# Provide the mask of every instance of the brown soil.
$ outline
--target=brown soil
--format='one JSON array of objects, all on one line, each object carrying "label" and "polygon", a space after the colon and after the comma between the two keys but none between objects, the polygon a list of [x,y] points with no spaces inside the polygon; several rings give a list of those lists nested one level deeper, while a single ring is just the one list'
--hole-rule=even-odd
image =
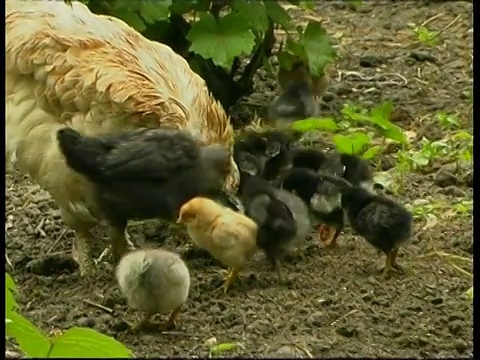
[{"label": "brown soil", "polygon": [[[425,220],[420,218],[415,225],[417,231],[411,242],[401,250],[398,261],[409,269],[409,274],[382,281],[376,275],[376,271],[385,259],[365,242],[346,229],[340,240],[340,248],[326,250],[314,239],[309,240],[305,256],[288,260],[285,271],[293,283],[287,287],[279,287],[261,255],[253,260],[249,269],[227,295],[211,293],[219,283],[218,264],[206,257],[190,252],[187,260],[192,276],[191,295],[180,316],[177,331],[169,334],[130,334],[122,330],[123,319],[133,321],[139,316],[127,308],[115,285],[112,264],[101,263],[95,283],[80,279],[74,265],[68,257],[73,233],[64,226],[53,200],[25,177],[13,171],[7,174],[6,251],[15,268],[8,268],[19,287],[18,299],[24,315],[48,333],[73,326],[91,326],[122,341],[141,357],[209,355],[204,341],[213,337],[219,342],[240,342],[243,346],[228,354],[248,356],[319,357],[365,356],[372,357],[472,357],[472,303],[463,296],[472,280],[440,257],[433,256],[421,257],[434,249],[472,259],[472,216],[452,216],[423,231]],[[431,138],[442,137],[442,129],[432,121],[435,111],[458,113],[464,128],[472,130],[472,105],[462,92],[472,88],[472,4],[459,2],[389,2],[378,6],[367,1],[360,12],[329,2],[319,6],[318,13],[338,45],[339,60],[332,71],[331,100],[325,103],[324,113],[335,115],[347,99],[370,107],[388,98],[394,101],[399,114],[399,125]],[[441,195],[431,176],[411,173],[405,181],[402,201],[407,202],[430,196],[452,202],[459,193]],[[427,26],[433,30],[441,30],[455,19],[453,24],[441,33],[439,45],[430,49],[419,45],[407,25],[410,21],[417,24],[442,13]],[[136,241],[163,241],[156,225],[133,226],[130,231]],[[265,104],[272,95],[273,79],[259,79],[257,93],[249,99],[250,103]],[[435,64],[413,60],[408,56],[412,50],[428,51],[437,60]],[[380,58],[384,64],[374,68],[360,67],[360,58],[366,55]],[[161,246],[185,253],[184,247],[168,238]],[[112,315],[85,303],[85,298],[115,310]],[[466,199],[472,199],[472,189],[461,183],[457,186]],[[30,260],[44,258],[47,253],[51,264]],[[100,240],[96,250],[97,257],[105,244]],[[366,79],[361,79],[347,71],[356,71]]]}]

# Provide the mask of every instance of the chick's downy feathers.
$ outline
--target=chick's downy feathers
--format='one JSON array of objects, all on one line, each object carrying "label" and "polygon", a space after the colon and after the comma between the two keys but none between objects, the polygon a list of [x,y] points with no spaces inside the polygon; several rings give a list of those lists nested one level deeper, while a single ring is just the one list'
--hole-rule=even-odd
[{"label": "chick's downy feathers", "polygon": [[190,282],[190,278],[189,271],[186,265],[177,254],[160,249],[149,249],[147,250],[137,250],[126,255],[122,258],[116,269],[116,277],[121,291],[127,299],[129,305],[133,308],[144,312],[148,315],[159,314],[166,314],[180,307],[186,300],[189,294]]}]

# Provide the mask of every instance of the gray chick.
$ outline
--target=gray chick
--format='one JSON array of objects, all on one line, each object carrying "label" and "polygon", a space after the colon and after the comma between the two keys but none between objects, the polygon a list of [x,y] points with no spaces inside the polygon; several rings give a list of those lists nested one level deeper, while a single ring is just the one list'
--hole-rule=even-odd
[{"label": "gray chick", "polygon": [[165,323],[155,327],[159,330],[166,330],[175,326],[175,320],[182,305],[188,297],[190,285],[190,277],[188,268],[179,255],[162,249],[146,249],[144,250],[137,250],[127,254],[120,261],[116,271],[116,277],[121,291],[127,299],[129,305],[133,308],[144,312],[146,316],[135,328],[141,328],[152,327],[149,321],[154,314],[166,314],[171,312],[169,320]]},{"label": "gray chick", "polygon": [[268,108],[267,119],[275,128],[282,129],[288,128],[291,123],[295,121],[305,119],[317,115],[319,108],[318,104],[314,99],[310,83],[306,80],[294,80],[288,83],[286,90],[270,104]]}]

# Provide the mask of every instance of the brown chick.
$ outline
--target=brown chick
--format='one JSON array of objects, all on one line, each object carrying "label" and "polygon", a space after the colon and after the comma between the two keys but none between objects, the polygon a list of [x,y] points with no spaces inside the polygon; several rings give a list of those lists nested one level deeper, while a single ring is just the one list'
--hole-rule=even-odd
[{"label": "brown chick", "polygon": [[283,68],[279,67],[277,75],[277,80],[282,90],[282,91],[286,91],[292,81],[307,81],[311,86],[311,90],[314,96],[318,98],[322,96],[328,86],[329,78],[325,73],[323,76],[314,76],[310,74],[307,64],[303,60],[297,59],[290,70]]},{"label": "brown chick", "polygon": [[248,217],[223,206],[210,199],[200,197],[196,197],[186,203],[181,207],[177,223],[183,223],[187,225],[188,232],[194,244],[206,250],[214,257],[230,268],[221,289],[226,293],[237,277],[238,273],[245,267],[247,261],[255,254],[256,250],[257,225],[253,220]]},{"label": "brown chick", "polygon": [[116,277],[121,291],[127,299],[129,306],[138,310],[145,312],[146,316],[136,327],[138,329],[152,326],[149,321],[154,314],[166,314],[171,312],[169,319],[166,323],[155,327],[161,330],[166,330],[175,326],[175,320],[182,305],[187,300],[190,284],[190,278],[189,271],[186,265],[178,255],[161,249],[147,249],[133,251],[122,258],[116,270]]}]

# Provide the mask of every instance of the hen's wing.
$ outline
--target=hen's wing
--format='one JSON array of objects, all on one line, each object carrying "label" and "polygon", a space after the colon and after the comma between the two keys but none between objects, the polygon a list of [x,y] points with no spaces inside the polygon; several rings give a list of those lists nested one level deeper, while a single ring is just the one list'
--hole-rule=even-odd
[{"label": "hen's wing", "polygon": [[170,178],[174,175],[176,170],[192,166],[195,162],[199,160],[199,146],[192,137],[182,131],[172,130],[149,130],[131,141],[118,144],[114,149],[107,154],[102,170],[103,175],[107,177],[129,179],[161,179]]}]

